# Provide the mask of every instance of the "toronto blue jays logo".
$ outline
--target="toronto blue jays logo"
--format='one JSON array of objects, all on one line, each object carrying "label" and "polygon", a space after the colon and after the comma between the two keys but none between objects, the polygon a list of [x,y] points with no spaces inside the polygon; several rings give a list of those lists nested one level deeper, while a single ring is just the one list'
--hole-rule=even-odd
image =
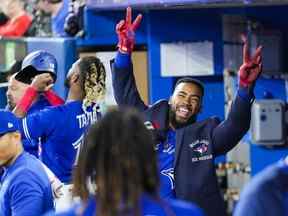
[{"label": "toronto blue jays logo", "polygon": [[193,150],[192,151],[196,153],[195,156],[193,153],[192,161],[193,163],[196,162],[208,160],[212,160],[213,159],[213,155],[208,153],[209,141],[207,139],[203,139],[201,140],[197,140],[190,144],[189,143],[189,147]]},{"label": "toronto blue jays logo", "polygon": [[205,153],[208,149],[208,145],[204,143],[202,144],[201,144],[197,147],[194,149],[194,151],[200,153],[201,154]]},{"label": "toronto blue jays logo", "polygon": [[189,145],[191,149],[192,147],[193,151],[198,153],[202,155],[203,153],[207,152],[209,143],[209,141],[204,139],[202,140],[197,140],[192,143]]},{"label": "toronto blue jays logo", "polygon": [[174,183],[174,168],[168,168],[170,169],[162,170],[161,169],[161,174],[167,177],[168,177],[169,180],[171,185],[171,189],[173,190],[175,186]]}]

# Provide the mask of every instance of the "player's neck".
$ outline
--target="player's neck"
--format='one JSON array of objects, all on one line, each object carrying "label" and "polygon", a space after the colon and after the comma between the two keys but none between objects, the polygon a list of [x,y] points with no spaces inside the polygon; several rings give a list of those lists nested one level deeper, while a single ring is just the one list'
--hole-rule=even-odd
[{"label": "player's neck", "polygon": [[67,102],[72,101],[83,100],[83,95],[79,93],[76,92],[76,93],[72,91],[69,91],[68,94],[66,102],[67,100]]}]

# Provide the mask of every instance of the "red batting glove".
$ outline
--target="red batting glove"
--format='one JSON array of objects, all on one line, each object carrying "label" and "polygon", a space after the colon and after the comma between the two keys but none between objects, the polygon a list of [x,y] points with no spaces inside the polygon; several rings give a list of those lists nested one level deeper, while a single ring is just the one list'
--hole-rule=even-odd
[{"label": "red batting glove", "polygon": [[131,53],[133,50],[135,42],[135,32],[138,27],[139,27],[142,17],[141,13],[137,16],[133,23],[132,22],[132,11],[131,7],[128,7],[126,11],[126,20],[121,20],[116,26],[116,32],[118,36],[118,47],[120,52],[125,53]]},{"label": "red batting glove", "polygon": [[261,57],[262,46],[259,46],[256,50],[252,58],[251,57],[249,52],[249,48],[248,43],[246,38],[243,38],[244,42],[243,51],[243,63],[240,68],[238,73],[239,79],[239,86],[243,88],[249,88],[254,86],[255,82],[258,78],[262,71],[262,55]]}]

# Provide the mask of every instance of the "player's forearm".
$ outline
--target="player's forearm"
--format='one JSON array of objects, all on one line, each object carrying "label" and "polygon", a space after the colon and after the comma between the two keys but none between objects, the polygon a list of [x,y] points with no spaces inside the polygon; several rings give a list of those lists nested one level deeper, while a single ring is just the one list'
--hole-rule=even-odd
[{"label": "player's forearm", "polygon": [[64,100],[60,97],[54,92],[50,89],[50,90],[44,92],[44,95],[45,97],[51,105],[56,106],[64,104]]},{"label": "player's forearm", "polygon": [[115,67],[120,68],[126,68],[130,66],[131,64],[131,54],[125,53],[121,53],[123,52],[118,51],[115,58]]},{"label": "player's forearm", "polygon": [[17,104],[13,111],[13,112],[17,117],[21,118],[25,117],[29,109],[36,98],[37,98],[38,94],[37,90],[34,87],[30,86],[29,86],[25,92],[23,96]]}]

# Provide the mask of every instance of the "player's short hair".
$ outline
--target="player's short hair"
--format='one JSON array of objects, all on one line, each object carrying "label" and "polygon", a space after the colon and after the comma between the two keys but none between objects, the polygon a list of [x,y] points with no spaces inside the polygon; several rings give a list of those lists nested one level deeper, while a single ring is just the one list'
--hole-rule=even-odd
[{"label": "player's short hair", "polygon": [[127,210],[132,212],[132,215],[139,215],[139,199],[143,191],[158,199],[158,190],[159,182],[156,155],[153,145],[152,134],[145,126],[138,112],[133,109],[121,108],[109,112],[99,121],[90,127],[87,134],[79,156],[78,165],[75,171],[74,180],[74,195],[79,196],[82,200],[87,201],[89,196],[89,188],[87,181],[97,186],[91,193],[95,193],[97,204],[97,215],[122,215]]},{"label": "player's short hair", "polygon": [[90,106],[94,104],[98,104],[102,101],[104,100],[106,91],[106,82],[105,84],[106,77],[106,73],[105,68],[103,64],[100,60],[99,58],[92,56],[89,56],[81,58],[78,65],[80,73],[81,86],[84,91],[84,95],[83,106],[84,111]]},{"label": "player's short hair", "polygon": [[199,80],[194,78],[188,77],[182,77],[184,78],[180,78],[179,81],[178,79],[175,85],[175,86],[174,90],[180,83],[190,83],[195,84],[200,90],[203,98],[204,94],[204,87],[203,83]]}]

